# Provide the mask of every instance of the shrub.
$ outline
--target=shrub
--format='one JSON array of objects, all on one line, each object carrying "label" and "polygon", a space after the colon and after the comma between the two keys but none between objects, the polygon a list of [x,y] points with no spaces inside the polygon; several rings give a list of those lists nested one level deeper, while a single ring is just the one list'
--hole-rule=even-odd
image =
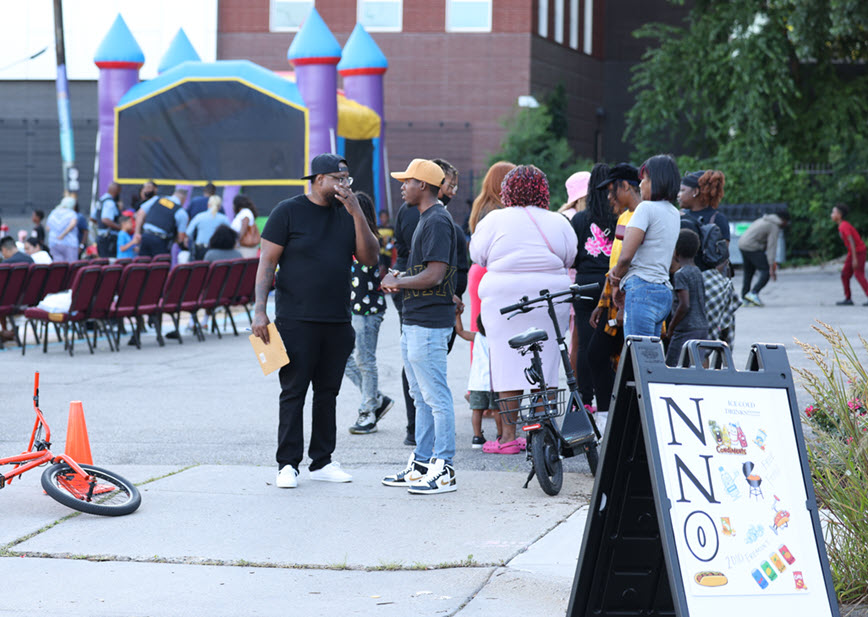
[{"label": "shrub", "polygon": [[[868,531],[868,420],[868,374],[860,361],[856,350],[844,334],[823,322],[813,328],[830,344],[830,350],[822,350],[816,346],[796,341],[817,367],[816,371],[795,369],[814,402],[805,409],[804,421],[815,433],[807,445],[816,495],[819,503],[829,514],[826,535],[826,546],[839,600],[843,603],[863,602],[868,596]],[[861,347],[868,351],[868,341],[860,336]]]}]

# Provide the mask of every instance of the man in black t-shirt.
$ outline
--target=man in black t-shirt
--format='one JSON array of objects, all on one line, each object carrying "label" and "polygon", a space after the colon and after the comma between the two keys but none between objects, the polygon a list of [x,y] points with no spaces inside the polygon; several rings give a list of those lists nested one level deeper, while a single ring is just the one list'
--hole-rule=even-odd
[{"label": "man in black t-shirt", "polygon": [[352,182],[346,160],[334,154],[321,154],[311,161],[310,192],[279,203],[272,212],[262,233],[261,253],[256,279],[253,333],[268,344],[269,340],[266,304],[277,267],[275,324],[291,361],[279,371],[281,386],[277,457],[279,469],[276,485],[281,488],[295,488],[304,451],[303,432],[303,407],[308,387],[313,384],[312,429],[309,449],[311,478],[319,481],[348,482],[353,478],[331,460],[336,440],[336,402],[347,359],[353,348],[355,335],[351,325],[350,298],[350,274],[354,254],[361,264],[374,267],[378,262],[379,244],[350,188]]},{"label": "man in black t-shirt", "polygon": [[455,474],[452,464],[455,448],[454,411],[451,392],[446,379],[447,349],[454,322],[455,309],[456,247],[456,231],[452,218],[437,198],[444,176],[442,169],[432,161],[414,158],[405,172],[391,174],[394,178],[403,181],[402,195],[407,203],[418,208],[420,216],[413,237],[405,272],[391,272],[382,280],[382,288],[387,291],[403,291],[402,357],[411,394],[416,407],[415,430],[416,447],[403,471],[383,478],[383,485],[407,488],[412,494],[431,494],[456,490]]}]

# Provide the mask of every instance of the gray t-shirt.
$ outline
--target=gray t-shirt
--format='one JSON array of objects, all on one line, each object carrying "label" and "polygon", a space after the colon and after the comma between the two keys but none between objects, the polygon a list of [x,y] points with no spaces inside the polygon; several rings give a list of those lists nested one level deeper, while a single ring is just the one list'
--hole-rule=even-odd
[{"label": "gray t-shirt", "polygon": [[633,276],[637,276],[646,282],[665,285],[670,288],[669,271],[675,247],[680,230],[680,213],[669,201],[643,201],[637,207],[627,226],[628,229],[632,227],[645,231],[645,237],[635,254],[627,274],[623,277],[624,281]]},{"label": "gray t-shirt", "polygon": [[706,315],[704,283],[701,271],[694,264],[680,268],[674,275],[674,288],[676,292],[673,304],[673,314],[678,304],[677,291],[687,289],[689,296],[689,308],[688,312],[675,328],[675,332],[684,332],[702,329],[707,330],[709,326]]}]

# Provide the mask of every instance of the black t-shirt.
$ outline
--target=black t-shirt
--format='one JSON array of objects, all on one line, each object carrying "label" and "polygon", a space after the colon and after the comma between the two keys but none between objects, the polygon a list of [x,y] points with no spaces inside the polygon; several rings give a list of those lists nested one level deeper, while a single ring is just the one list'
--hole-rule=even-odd
[{"label": "black t-shirt", "polygon": [[320,206],[311,202],[304,194],[279,203],[271,213],[261,235],[264,239],[284,247],[279,263],[276,284],[276,317],[304,321],[343,323],[351,321],[350,302],[350,276],[355,248],[355,227],[353,218],[343,206]]},{"label": "black t-shirt", "polygon": [[403,271],[406,269],[410,251],[413,236],[420,217],[419,211],[418,207],[403,203],[399,209],[394,230],[397,255],[395,266],[396,270]]},{"label": "black t-shirt", "polygon": [[578,239],[578,249],[577,256],[574,266],[577,272],[577,276],[595,274],[607,274],[609,267],[609,258],[611,254],[615,229],[602,229],[596,224],[590,221],[587,211],[582,211],[575,214],[570,221]]},{"label": "black t-shirt", "polygon": [[443,281],[435,287],[427,290],[417,290],[405,289],[403,295],[403,324],[433,328],[449,328],[455,324],[455,306],[452,299],[455,292],[457,263],[456,238],[456,229],[451,216],[443,205],[438,203],[422,213],[413,236],[406,271],[407,276],[419,274],[429,262],[442,262],[448,265]]}]

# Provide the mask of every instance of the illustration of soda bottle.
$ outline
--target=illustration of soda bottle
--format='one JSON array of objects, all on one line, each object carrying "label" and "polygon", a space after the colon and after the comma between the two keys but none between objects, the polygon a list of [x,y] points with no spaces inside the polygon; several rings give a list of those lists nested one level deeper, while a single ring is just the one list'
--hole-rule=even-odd
[{"label": "illustration of soda bottle", "polygon": [[723,443],[724,447],[729,448],[732,446],[729,432],[725,424],[721,429],[723,439]]},{"label": "illustration of soda bottle", "polygon": [[736,425],[737,429],[737,437],[740,444],[742,448],[746,448],[748,445],[746,437],[740,425]]},{"label": "illustration of soda bottle", "polygon": [[736,500],[741,496],[738,488],[731,475],[720,465],[719,469],[722,481],[727,492],[732,499]]}]

